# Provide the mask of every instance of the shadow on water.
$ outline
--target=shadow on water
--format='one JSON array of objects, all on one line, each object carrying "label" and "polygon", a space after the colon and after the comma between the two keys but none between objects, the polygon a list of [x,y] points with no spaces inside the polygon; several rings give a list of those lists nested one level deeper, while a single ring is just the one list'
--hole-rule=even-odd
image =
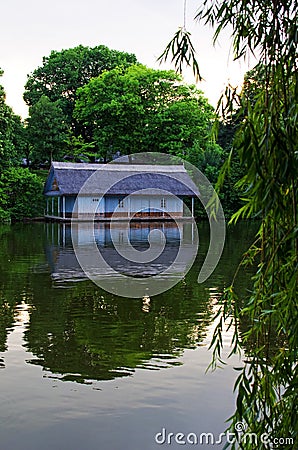
[{"label": "shadow on water", "polygon": [[[1,275],[0,304],[0,352],[6,351],[7,336],[15,327],[20,316],[20,309],[28,311],[28,318],[24,325],[24,348],[33,354],[28,363],[42,366],[45,371],[45,376],[86,383],[96,380],[107,380],[132,375],[137,368],[156,370],[180,364],[180,357],[185,349],[196,348],[206,337],[213,313],[213,301],[230,281],[243,252],[252,241],[257,224],[243,223],[229,230],[224,252],[219,265],[211,276],[202,286],[195,281],[209,246],[209,228],[206,222],[199,225],[200,245],[197,259],[185,278],[170,290],[152,298],[134,299],[115,296],[99,288],[86,278],[77,261],[73,250],[69,226],[57,224],[39,224],[17,225],[0,228],[1,249],[0,254]],[[191,245],[192,229],[167,226],[162,228],[167,240],[167,253],[153,266],[129,267],[118,257],[112,244],[109,229],[103,225],[97,228],[96,241],[105,254],[105,259],[111,262],[116,271],[130,275],[151,273],[158,267],[166,267],[175,257],[181,236]],[[145,250],[148,246],[147,240],[149,228],[141,224],[132,226],[130,238],[132,245],[139,250]],[[88,245],[89,236],[84,227],[76,235],[83,245]],[[244,291],[247,286],[247,274],[243,273],[240,279],[240,288]],[[5,367],[5,361],[0,359],[0,369]],[[120,228],[117,236],[122,240]]]}]

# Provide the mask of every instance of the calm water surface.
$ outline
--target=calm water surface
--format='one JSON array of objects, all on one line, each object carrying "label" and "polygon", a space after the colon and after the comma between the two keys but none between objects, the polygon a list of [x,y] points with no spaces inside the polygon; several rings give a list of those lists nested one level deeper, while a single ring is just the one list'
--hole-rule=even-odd
[{"label": "calm water surface", "polygon": [[[154,436],[164,428],[167,433],[213,433],[216,439],[226,428],[225,421],[234,410],[232,387],[237,374],[232,367],[241,365],[237,357],[233,358],[223,370],[205,373],[211,357],[208,347],[212,333],[212,317],[215,299],[230,281],[243,251],[252,240],[256,228],[254,224],[242,223],[229,230],[223,257],[215,272],[203,285],[198,285],[196,279],[208,247],[208,224],[199,224],[200,244],[198,257],[186,278],[166,293],[153,297],[150,302],[139,299],[118,297],[102,290],[84,277],[73,252],[68,228],[55,224],[29,224],[0,227],[0,450],[123,450],[144,450],[158,448],[182,448],[177,444],[157,444]],[[144,227],[134,227],[132,234],[136,248],[144,244]],[[240,274],[239,289],[245,295],[250,274],[244,272]],[[169,244],[175,248],[175,234],[171,229],[168,233]],[[109,237],[104,233],[102,245],[106,248],[110,247]],[[211,448],[206,445],[184,445],[190,448]]]}]

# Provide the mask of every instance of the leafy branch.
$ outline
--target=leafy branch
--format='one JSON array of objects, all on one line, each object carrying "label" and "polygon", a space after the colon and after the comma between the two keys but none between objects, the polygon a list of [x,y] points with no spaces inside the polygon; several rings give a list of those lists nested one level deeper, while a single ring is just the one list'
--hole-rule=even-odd
[{"label": "leafy branch", "polygon": [[157,61],[161,63],[166,61],[170,55],[172,56],[171,61],[174,65],[176,70],[181,74],[184,64],[189,67],[192,67],[193,73],[197,82],[203,80],[196,57],[196,52],[190,37],[191,33],[187,31],[184,27],[180,27],[166,47],[162,54],[158,57]]}]

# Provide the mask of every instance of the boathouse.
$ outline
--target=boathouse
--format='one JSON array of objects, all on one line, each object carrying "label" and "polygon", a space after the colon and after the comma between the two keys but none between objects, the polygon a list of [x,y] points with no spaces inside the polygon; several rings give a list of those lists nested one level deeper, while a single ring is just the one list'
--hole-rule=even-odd
[{"label": "boathouse", "polygon": [[190,177],[183,165],[116,164],[97,164],[52,162],[48,177],[45,183],[44,191],[47,201],[45,217],[49,219],[65,221],[72,219],[77,220],[84,220],[93,219],[102,221],[113,219],[125,220],[134,219],[140,220],[145,219],[166,219],[170,217],[183,218],[185,214],[183,199],[187,197],[192,199],[191,213],[193,217],[194,199],[199,193],[197,187]]}]

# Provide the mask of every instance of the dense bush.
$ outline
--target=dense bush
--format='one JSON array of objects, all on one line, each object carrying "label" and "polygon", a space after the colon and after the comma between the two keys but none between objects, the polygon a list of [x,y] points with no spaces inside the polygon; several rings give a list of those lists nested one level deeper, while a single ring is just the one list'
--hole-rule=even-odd
[{"label": "dense bush", "polygon": [[21,220],[25,218],[30,218],[43,215],[45,202],[42,194],[43,188],[43,184],[41,180],[37,175],[30,172],[29,169],[17,168],[12,167],[2,171],[0,175],[0,221],[4,222],[8,221]]}]

